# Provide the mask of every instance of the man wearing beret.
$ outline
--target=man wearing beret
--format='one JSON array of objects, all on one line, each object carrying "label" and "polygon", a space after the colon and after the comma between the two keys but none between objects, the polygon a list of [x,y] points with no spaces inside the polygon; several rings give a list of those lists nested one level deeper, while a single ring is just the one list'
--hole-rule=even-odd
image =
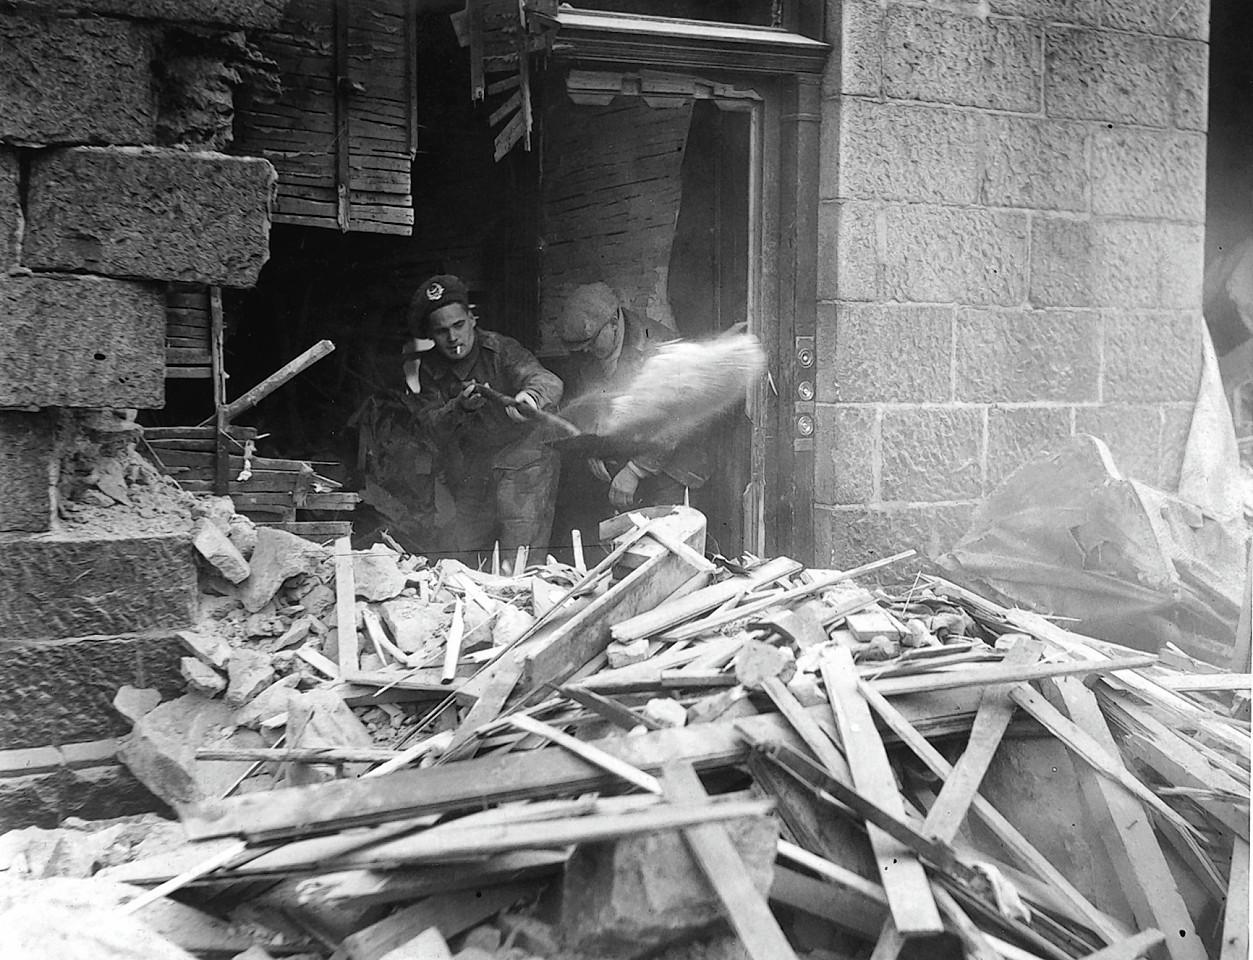
[{"label": "man wearing beret", "polygon": [[[596,420],[597,397],[608,404],[615,390],[626,384],[657,345],[678,338],[677,332],[624,307],[609,285],[599,282],[576,287],[567,299],[558,321],[558,334],[569,353],[586,357],[586,383],[579,383],[580,408],[591,407],[591,420]],[[588,469],[599,481],[609,484],[608,499],[620,511],[639,505],[683,504],[686,489],[701,487],[709,477],[711,457],[706,443],[700,437],[666,438],[640,448],[611,450],[588,461]],[[598,432],[594,422],[581,425],[590,433]],[[588,417],[583,408],[578,413]]]},{"label": "man wearing beret", "polygon": [[[440,453],[442,471],[456,505],[456,537],[458,549],[466,553],[491,550],[497,540],[504,553],[525,545],[539,552],[547,549],[553,517],[559,460],[549,444],[543,442],[521,408],[553,410],[563,395],[563,382],[514,339],[479,327],[470,307],[466,285],[456,276],[439,274],[420,285],[411,302],[408,319],[412,336],[434,340],[434,347],[418,359],[417,420]],[[482,383],[513,398],[518,407],[499,405],[474,391]]]}]

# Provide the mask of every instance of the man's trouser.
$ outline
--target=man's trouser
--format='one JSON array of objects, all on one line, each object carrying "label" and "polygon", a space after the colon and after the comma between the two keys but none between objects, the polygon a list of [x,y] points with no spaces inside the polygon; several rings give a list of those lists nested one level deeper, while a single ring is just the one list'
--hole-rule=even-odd
[{"label": "man's trouser", "polygon": [[510,556],[520,546],[529,546],[533,554],[547,551],[553,519],[560,460],[549,446],[537,449],[534,461],[518,467],[472,467],[450,487],[456,506],[456,540],[459,550],[464,552],[491,551],[495,542],[499,541],[503,557],[508,550]]}]

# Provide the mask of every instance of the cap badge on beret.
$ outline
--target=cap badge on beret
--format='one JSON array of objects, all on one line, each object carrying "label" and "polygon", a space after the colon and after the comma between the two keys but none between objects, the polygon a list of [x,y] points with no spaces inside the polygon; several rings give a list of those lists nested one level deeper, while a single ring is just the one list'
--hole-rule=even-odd
[{"label": "cap badge on beret", "polygon": [[425,293],[426,298],[431,302],[437,301],[444,297],[446,291],[443,285],[437,282],[433,282],[427,287]]}]

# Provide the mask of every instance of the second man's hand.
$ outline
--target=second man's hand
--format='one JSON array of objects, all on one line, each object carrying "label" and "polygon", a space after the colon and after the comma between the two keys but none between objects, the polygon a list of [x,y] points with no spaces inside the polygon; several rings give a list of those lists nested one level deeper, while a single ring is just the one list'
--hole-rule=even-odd
[{"label": "second man's hand", "polygon": [[486,401],[482,395],[478,390],[478,383],[472,380],[466,384],[458,396],[458,402],[461,409],[467,412],[473,412],[481,408]]},{"label": "second man's hand", "polygon": [[610,502],[620,510],[626,510],[633,506],[640,481],[652,473],[632,461],[628,461],[624,467],[613,477],[610,487],[609,496]]},{"label": "second man's hand", "polygon": [[505,406],[506,414],[511,420],[521,423],[531,419],[529,411],[539,412],[539,405],[533,394],[525,390],[520,392],[513,398],[516,405]]}]

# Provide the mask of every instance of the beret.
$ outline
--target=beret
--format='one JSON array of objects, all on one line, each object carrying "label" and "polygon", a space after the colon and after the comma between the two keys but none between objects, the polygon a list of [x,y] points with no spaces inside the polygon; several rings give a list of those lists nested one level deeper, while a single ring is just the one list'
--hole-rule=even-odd
[{"label": "beret", "polygon": [[454,303],[469,304],[468,293],[465,283],[458,277],[451,275],[437,275],[429,278],[419,286],[410,303],[408,320],[411,328],[421,330],[430,314],[441,307]]}]

